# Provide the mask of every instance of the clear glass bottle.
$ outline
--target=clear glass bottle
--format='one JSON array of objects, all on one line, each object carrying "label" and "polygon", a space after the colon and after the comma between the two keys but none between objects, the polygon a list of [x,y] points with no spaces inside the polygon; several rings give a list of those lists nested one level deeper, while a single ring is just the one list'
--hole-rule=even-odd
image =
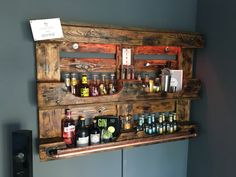
[{"label": "clear glass bottle", "polygon": [[137,76],[137,80],[142,81],[142,78],[140,72]]},{"label": "clear glass bottle", "polygon": [[80,120],[80,125],[77,131],[76,136],[76,143],[77,147],[81,147],[88,146],[89,144],[89,134],[88,130],[85,125],[85,119],[84,117],[80,117],[79,122]]},{"label": "clear glass bottle", "polygon": [[107,91],[105,83],[105,79],[106,75],[104,74],[102,74],[102,78],[99,85],[99,95],[107,95],[108,92]]},{"label": "clear glass bottle", "polygon": [[78,82],[76,73],[71,73],[71,93],[74,95],[78,95]]},{"label": "clear glass bottle", "polygon": [[89,95],[89,87],[87,78],[87,74],[82,74],[82,79],[80,89],[80,96],[83,97],[88,97]]},{"label": "clear glass bottle", "polygon": [[154,84],[154,82],[151,78],[149,81],[149,92],[152,93],[154,92],[154,88],[153,90]]},{"label": "clear glass bottle", "polygon": [[151,122],[152,126],[152,134],[156,134],[157,133],[156,124],[155,118],[155,114],[153,114],[155,113],[151,114],[151,120],[152,124]]},{"label": "clear glass bottle", "polygon": [[111,74],[110,76],[111,76],[109,84],[109,94],[111,95],[115,93],[116,93],[115,84],[116,86],[115,81],[115,74]]},{"label": "clear glass bottle", "polygon": [[137,127],[136,128],[137,133],[138,131],[142,131],[143,129],[143,120],[139,118]]},{"label": "clear glass bottle", "polygon": [[131,118],[132,120],[132,115],[128,114],[129,115],[125,116],[124,125],[124,130],[130,130],[132,127]]},{"label": "clear glass bottle", "polygon": [[130,79],[134,80],[135,78],[135,70],[134,65],[131,65],[130,68],[131,78]]},{"label": "clear glass bottle", "polygon": [[126,79],[129,80],[131,79],[131,70],[130,66],[126,66]]},{"label": "clear glass bottle", "polygon": [[90,88],[90,95],[93,96],[98,96],[99,94],[99,88],[97,82],[97,74],[96,76],[94,73],[93,78]]},{"label": "clear glass bottle", "polygon": [[148,115],[145,114],[144,116],[143,129],[146,134],[148,134],[149,130],[148,121]]},{"label": "clear glass bottle", "polygon": [[145,117],[143,113],[139,118],[142,123],[143,125],[145,121]]},{"label": "clear glass bottle", "polygon": [[167,124],[166,119],[165,113],[162,113],[162,119],[163,131],[164,135],[167,131],[166,130],[166,122]]},{"label": "clear glass bottle", "polygon": [[64,81],[67,92],[71,92],[71,86],[70,73],[65,73],[64,76]]},{"label": "clear glass bottle", "polygon": [[150,91],[149,82],[149,75],[147,74],[145,74],[145,77],[143,83],[144,92],[148,92],[147,93]]},{"label": "clear glass bottle", "polygon": [[158,119],[159,123],[159,129],[158,134],[162,135],[163,133],[163,116],[161,113],[159,116],[159,121]]},{"label": "clear glass bottle", "polygon": [[178,129],[178,127],[177,120],[176,113],[173,113],[173,130],[175,133]]},{"label": "clear glass bottle", "polygon": [[120,79],[125,79],[125,66],[123,65],[121,65],[120,72]]},{"label": "clear glass bottle", "polygon": [[160,78],[155,78],[154,83],[154,87],[153,85],[154,92],[158,93],[159,91],[160,93]]},{"label": "clear glass bottle", "polygon": [[150,115],[148,115],[147,119],[148,123],[147,121],[148,126],[147,124],[148,128],[147,129],[147,134],[151,135],[152,133],[153,135],[152,121],[152,119]]},{"label": "clear glass bottle", "polygon": [[67,146],[68,147],[74,147],[75,141],[75,122],[72,118],[72,113],[70,109],[66,109],[65,111],[65,115],[66,115],[64,119],[62,121],[62,135],[63,139]]},{"label": "clear glass bottle", "polygon": [[167,127],[167,132],[171,134],[174,132],[174,128],[173,119],[173,115],[171,114],[169,114],[168,126]]},{"label": "clear glass bottle", "polygon": [[90,130],[90,145],[99,144],[100,144],[101,140],[101,132],[97,125],[97,120],[95,119],[93,119],[93,124]]}]

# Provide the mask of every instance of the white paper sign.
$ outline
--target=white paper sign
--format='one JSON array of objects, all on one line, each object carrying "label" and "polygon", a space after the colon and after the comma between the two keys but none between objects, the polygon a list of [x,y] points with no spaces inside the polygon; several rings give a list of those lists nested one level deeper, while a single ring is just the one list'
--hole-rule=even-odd
[{"label": "white paper sign", "polygon": [[171,75],[171,79],[170,86],[175,87],[176,89],[176,91],[180,91],[182,90],[183,70],[170,70]]},{"label": "white paper sign", "polygon": [[63,33],[61,25],[60,18],[50,18],[52,19],[48,19],[30,20],[30,22],[31,28],[34,40],[34,41],[45,40],[59,38],[64,38]]},{"label": "white paper sign", "polygon": [[131,49],[127,48],[123,48],[122,51],[122,64],[125,65],[131,65]]}]

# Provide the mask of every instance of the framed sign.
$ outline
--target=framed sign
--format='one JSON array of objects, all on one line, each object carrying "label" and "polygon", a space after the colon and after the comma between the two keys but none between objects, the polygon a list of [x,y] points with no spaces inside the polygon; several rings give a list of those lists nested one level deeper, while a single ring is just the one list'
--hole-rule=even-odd
[{"label": "framed sign", "polygon": [[47,40],[51,39],[62,38],[64,37],[63,34],[62,28],[60,20],[60,18],[52,18],[50,19],[44,19],[34,20],[30,20],[30,24],[34,40],[34,41]]}]

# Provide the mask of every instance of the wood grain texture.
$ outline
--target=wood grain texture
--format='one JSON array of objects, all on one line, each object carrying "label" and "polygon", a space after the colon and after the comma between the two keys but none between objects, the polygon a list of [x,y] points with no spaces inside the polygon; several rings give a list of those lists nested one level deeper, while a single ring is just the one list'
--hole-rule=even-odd
[{"label": "wood grain texture", "polygon": [[155,55],[159,54],[174,55],[178,55],[180,53],[181,49],[180,47],[164,46],[139,46],[135,47],[134,51],[134,55],[139,54],[155,54]]},{"label": "wood grain texture", "polygon": [[[189,79],[192,78],[193,60],[193,57],[194,53],[193,49],[182,49],[180,54],[179,63],[179,69],[183,69],[183,82],[185,82]],[[177,103],[176,107],[177,115],[177,119],[181,121],[189,121],[190,119],[190,113],[191,101],[189,100],[179,100]]]},{"label": "wood grain texture", "polygon": [[[161,59],[155,60],[157,59],[137,59],[139,60],[134,60],[135,62],[134,67],[135,65],[135,71],[138,72],[157,72],[159,70],[163,69],[165,67],[166,63],[168,60]],[[177,69],[178,67],[178,61],[176,60],[171,60],[168,62],[171,62],[171,69]],[[146,66],[147,63],[151,64],[148,66]]]},{"label": "wood grain texture", "polygon": [[37,80],[40,81],[59,81],[60,79],[60,69],[59,64],[60,66],[59,55],[59,43],[51,43],[37,42],[36,45],[36,54],[37,72]]},{"label": "wood grain texture", "polygon": [[61,135],[61,120],[63,119],[65,114],[63,109],[54,109],[52,110],[39,110],[39,137],[42,138],[47,138],[60,137]]},{"label": "wood grain texture", "polygon": [[[116,45],[110,44],[90,43],[72,42],[62,42],[60,45],[60,50],[66,52],[74,52],[91,53],[100,53],[115,54],[116,52]],[[76,44],[78,45],[78,48],[76,49],[73,48],[73,45]]]},{"label": "wood grain texture", "polygon": [[61,58],[60,65],[61,71],[64,72],[104,72],[111,72],[115,73],[116,71],[116,60],[114,59],[110,59],[104,58],[106,59],[100,58]]},{"label": "wood grain texture", "polygon": [[[193,53],[194,49],[203,47],[204,41],[202,34],[189,32],[161,31],[153,29],[126,28],[110,26],[95,25],[68,23],[63,23],[62,26],[64,35],[63,39],[50,40],[36,43],[36,53],[38,101],[39,136],[41,140],[56,139],[61,136],[61,120],[66,116],[64,112],[66,108],[72,109],[72,117],[76,122],[79,116],[83,116],[87,118],[92,118],[99,115],[108,115],[141,114],[145,112],[154,112],[177,111],[177,119],[182,122],[189,121],[190,109],[190,100],[198,98],[201,86],[200,80],[196,79],[192,79]],[[171,69],[183,69],[183,91],[175,93],[169,93],[165,95],[158,93],[145,93],[142,88],[142,82],[135,80],[119,80],[119,88],[118,93],[111,95],[92,97],[81,97],[75,96],[66,91],[65,84],[60,82],[61,72],[116,72],[117,79],[120,79],[120,72],[122,61],[122,48],[131,48],[132,52],[132,62],[136,72],[154,72],[158,70],[166,64],[166,59],[135,59],[135,55],[172,55],[176,56],[176,60],[171,60]],[[175,134],[151,137],[143,134],[131,133],[123,136],[123,140],[116,142],[83,148],[77,148],[62,150],[58,150],[58,156],[48,156],[48,149],[53,148],[59,149],[64,148],[65,143],[59,139],[54,142],[41,141],[39,151],[41,160],[52,160],[97,152],[150,144],[177,140],[195,137],[196,133],[188,126]],[[60,57],[60,52],[79,53],[83,53],[114,54],[114,58],[74,58]],[[149,62],[151,66],[144,68],[145,62]],[[77,44],[78,48],[72,45]]]},{"label": "wood grain texture", "polygon": [[112,104],[116,102],[121,102],[123,103],[128,101],[132,102],[145,101],[145,100],[150,101],[160,100],[181,99],[195,99],[199,97],[200,86],[200,81],[197,79],[191,79],[185,82],[184,89],[182,92],[170,93],[163,95],[160,93],[147,93],[143,91],[142,87],[142,83],[137,81],[127,80],[123,81],[123,85],[121,90],[116,94],[112,95],[108,95],[93,97],[81,97],[75,96],[67,92],[64,83],[58,82],[60,83],[38,83],[38,106],[41,108],[45,108],[55,106],[81,105],[86,104],[110,103]]},{"label": "wood grain texture", "polygon": [[174,111],[175,109],[175,101],[173,100],[168,101],[164,100],[159,100],[161,101],[151,101],[135,102],[133,105],[133,112],[139,114],[148,113],[165,112],[170,111]]},{"label": "wood grain texture", "polygon": [[[66,24],[68,25],[62,25],[63,29],[64,37],[63,41],[74,42],[78,41],[86,43],[93,43],[116,44],[139,45],[148,45],[171,46],[178,46],[184,48],[201,48],[203,45],[203,36],[197,33],[165,32],[155,31],[150,31],[130,29],[126,28],[127,29],[115,28],[106,28],[101,27],[97,28],[88,26],[79,26]],[[55,41],[61,41],[60,39]]]}]

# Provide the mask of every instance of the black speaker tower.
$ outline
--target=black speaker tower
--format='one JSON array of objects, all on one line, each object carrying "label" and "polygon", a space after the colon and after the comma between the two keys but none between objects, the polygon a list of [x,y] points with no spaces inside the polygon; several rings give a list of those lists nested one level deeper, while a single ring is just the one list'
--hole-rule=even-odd
[{"label": "black speaker tower", "polygon": [[32,131],[30,130],[19,130],[12,132],[12,150],[13,170],[13,177],[33,177],[33,169],[32,148]]}]

